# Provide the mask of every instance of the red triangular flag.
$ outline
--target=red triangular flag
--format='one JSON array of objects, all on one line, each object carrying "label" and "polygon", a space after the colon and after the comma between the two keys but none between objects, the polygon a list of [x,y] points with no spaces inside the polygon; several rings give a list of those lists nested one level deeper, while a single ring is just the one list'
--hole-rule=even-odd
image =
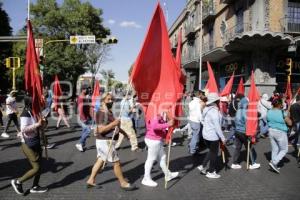
[{"label": "red triangular flag", "polygon": [[258,115],[257,104],[260,98],[260,96],[255,84],[254,73],[252,70],[250,87],[248,95],[249,102],[247,110],[246,132],[246,135],[251,137],[252,138],[252,142],[255,142],[255,136],[257,132],[258,122]]},{"label": "red triangular flag", "polygon": [[208,74],[209,78],[205,88],[208,92],[209,93],[219,93],[217,84],[215,78],[214,73],[211,66],[209,62],[207,61]]},{"label": "red triangular flag", "polygon": [[100,90],[99,81],[97,80],[96,79],[93,92],[92,97],[92,107],[95,107],[96,101],[100,100]]},{"label": "red triangular flag", "polygon": [[288,77],[286,89],[285,93],[286,99],[288,103],[289,105],[292,99],[292,93],[291,84],[290,77]]},{"label": "red triangular flag", "polygon": [[141,50],[135,62],[131,76],[131,80],[135,90],[136,90],[138,96],[138,100],[143,106],[145,113],[147,122],[168,107],[172,107],[172,113],[175,113],[175,104],[179,98],[180,94],[177,94],[181,87],[178,75],[177,66],[172,55],[166,23],[160,4],[158,3]]},{"label": "red triangular flag", "polygon": [[59,99],[62,94],[62,89],[61,89],[59,80],[57,75],[55,75],[55,78],[53,88],[53,97],[55,108],[55,110],[57,110],[58,102],[59,104]]},{"label": "red triangular flag", "polygon": [[226,96],[230,94],[232,89],[234,78],[234,73],[233,73],[230,79],[227,83],[220,95],[221,96]]},{"label": "red triangular flag", "polygon": [[38,61],[35,49],[35,45],[34,40],[31,23],[29,19],[27,22],[27,28],[28,36],[26,52],[26,60],[24,76],[25,78],[25,89],[29,94],[32,98],[32,111],[34,116],[40,115],[39,114],[44,104],[44,100],[42,97],[42,84],[39,67]]},{"label": "red triangular flag", "polygon": [[236,95],[240,95],[238,94],[244,95],[245,93],[245,91],[244,84],[242,76],[241,78],[236,92]]}]

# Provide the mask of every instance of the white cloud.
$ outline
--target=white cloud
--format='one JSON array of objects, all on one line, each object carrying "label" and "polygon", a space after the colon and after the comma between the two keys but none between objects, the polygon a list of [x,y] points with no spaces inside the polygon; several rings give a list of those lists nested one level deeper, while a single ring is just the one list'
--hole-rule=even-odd
[{"label": "white cloud", "polygon": [[128,28],[126,27],[131,28],[141,28],[142,26],[138,24],[134,21],[124,21],[120,23],[120,26],[123,27]]},{"label": "white cloud", "polygon": [[112,19],[110,19],[107,21],[109,22],[107,23],[112,25],[116,23],[116,21]]}]

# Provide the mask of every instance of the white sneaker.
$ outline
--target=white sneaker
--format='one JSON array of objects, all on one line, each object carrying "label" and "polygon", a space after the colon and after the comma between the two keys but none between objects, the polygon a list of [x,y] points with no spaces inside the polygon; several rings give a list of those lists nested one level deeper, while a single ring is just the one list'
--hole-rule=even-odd
[{"label": "white sneaker", "polygon": [[179,175],[179,172],[170,172],[168,176],[166,177],[165,177],[167,182],[170,181],[175,178]]},{"label": "white sneaker", "polygon": [[249,169],[256,169],[260,168],[260,164],[259,163],[255,163],[251,165],[250,164]]},{"label": "white sneaker", "polygon": [[77,144],[75,145],[77,149],[81,152],[83,152],[83,149],[82,144]]},{"label": "white sneaker", "polygon": [[173,133],[176,133],[182,131],[178,128],[177,128],[173,130]]},{"label": "white sneaker", "polygon": [[232,164],[231,167],[233,169],[241,169],[242,168],[241,165],[237,164]]},{"label": "white sneaker", "polygon": [[4,131],[1,135],[1,137],[5,138],[9,138],[10,136],[5,132]]},{"label": "white sneaker", "polygon": [[196,168],[200,171],[201,174],[206,175],[207,174],[206,169],[202,166],[204,165],[200,165]]},{"label": "white sneaker", "polygon": [[220,175],[215,172],[211,173],[207,172],[206,176],[207,178],[211,178],[216,179],[221,177],[221,175]]},{"label": "white sneaker", "polygon": [[142,182],[141,183],[146,186],[152,187],[156,187],[158,184],[156,182],[151,179],[147,178],[143,178]]}]

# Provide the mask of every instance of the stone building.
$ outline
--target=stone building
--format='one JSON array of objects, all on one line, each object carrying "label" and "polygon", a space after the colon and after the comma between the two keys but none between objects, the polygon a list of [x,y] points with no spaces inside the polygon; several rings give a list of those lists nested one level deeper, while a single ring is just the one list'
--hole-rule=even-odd
[{"label": "stone building", "polygon": [[[287,58],[292,58],[292,71],[291,80],[293,84],[292,87],[295,91],[300,85],[300,0],[202,0],[202,18],[201,15],[201,0],[188,0],[185,8],[169,30],[170,39],[174,52],[176,48],[178,31],[182,28],[183,36],[182,59],[182,66],[187,74],[186,90],[191,91],[199,87],[199,66],[200,54],[202,54],[202,78],[201,87],[203,88],[207,80],[206,61],[210,61],[220,88],[223,88],[234,70],[236,77],[234,83],[234,87],[236,87],[240,79],[239,77],[243,77],[245,82],[245,87],[249,86],[251,70],[254,70],[255,74],[256,83],[261,93],[265,92],[269,94],[276,89],[281,92],[285,91],[287,77],[286,70],[286,62]],[[202,42],[200,42],[201,34],[201,17],[202,19]],[[200,46],[202,46],[202,52],[200,52]]]}]

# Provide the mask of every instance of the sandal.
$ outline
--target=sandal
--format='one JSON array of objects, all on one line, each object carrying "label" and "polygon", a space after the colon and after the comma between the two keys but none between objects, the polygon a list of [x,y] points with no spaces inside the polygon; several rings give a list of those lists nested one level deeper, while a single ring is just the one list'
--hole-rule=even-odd
[{"label": "sandal", "polygon": [[128,185],[124,187],[125,186],[120,186],[121,188],[122,189],[126,191],[132,191],[138,188],[136,186],[129,183],[128,184]]},{"label": "sandal", "polygon": [[87,189],[96,188],[97,189],[101,188],[101,186],[97,184],[91,184],[87,183],[86,186]]}]

